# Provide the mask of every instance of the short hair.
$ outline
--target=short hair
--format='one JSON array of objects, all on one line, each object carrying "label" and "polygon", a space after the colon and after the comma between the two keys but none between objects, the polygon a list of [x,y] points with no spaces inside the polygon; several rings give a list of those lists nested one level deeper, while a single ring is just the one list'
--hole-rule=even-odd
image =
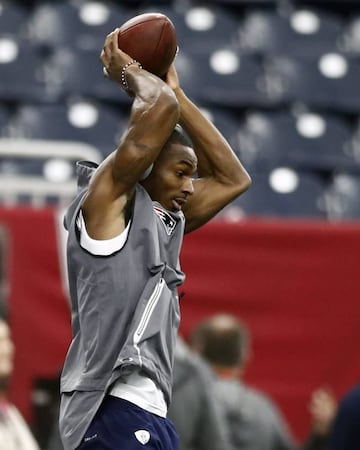
[{"label": "short hair", "polygon": [[225,314],[219,314],[204,320],[196,327],[190,337],[190,344],[193,349],[198,351],[210,364],[225,367],[238,367],[242,365],[249,348],[249,333],[246,325],[234,316]]},{"label": "short hair", "polygon": [[173,144],[175,145],[178,144],[188,147],[193,148],[193,144],[190,138],[184,130],[179,124],[176,124],[171,134],[165,143],[160,153],[157,158],[154,162],[154,164],[150,166],[141,179],[141,181],[147,180],[151,175],[156,177],[154,168],[158,166],[159,162],[160,162],[167,157],[168,152]]},{"label": "short hair", "polygon": [[178,124],[177,123],[174,129],[168,139],[165,145],[165,147],[172,144],[180,144],[189,147],[193,148],[193,144],[190,138],[183,128]]}]

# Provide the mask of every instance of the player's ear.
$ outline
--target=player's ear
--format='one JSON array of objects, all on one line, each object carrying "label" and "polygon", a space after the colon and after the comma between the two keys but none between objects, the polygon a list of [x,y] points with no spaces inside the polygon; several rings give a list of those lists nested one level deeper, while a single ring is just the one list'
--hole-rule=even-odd
[{"label": "player's ear", "polygon": [[151,164],[140,179],[140,181],[142,181],[146,179],[150,174],[153,168],[153,164]]}]

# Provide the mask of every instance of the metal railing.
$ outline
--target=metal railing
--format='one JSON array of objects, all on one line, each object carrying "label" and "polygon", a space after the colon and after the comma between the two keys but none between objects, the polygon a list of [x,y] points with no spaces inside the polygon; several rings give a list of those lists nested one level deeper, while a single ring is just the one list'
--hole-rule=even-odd
[{"label": "metal railing", "polygon": [[[27,173],[18,173],[16,171],[10,171],[2,170],[0,174],[0,205],[11,207],[18,206],[25,203],[33,207],[43,207],[49,204],[49,198],[54,203],[60,206],[67,204],[74,196],[77,190],[77,184],[75,172],[67,179],[62,181],[50,181],[43,175]],[[16,166],[16,159],[23,161],[36,161],[45,163],[50,160],[60,160],[67,161],[74,164],[79,160],[89,160],[98,163],[102,160],[101,153],[94,147],[82,142],[72,141],[61,141],[39,140],[0,138],[0,161],[4,164],[7,160],[15,162]]]}]

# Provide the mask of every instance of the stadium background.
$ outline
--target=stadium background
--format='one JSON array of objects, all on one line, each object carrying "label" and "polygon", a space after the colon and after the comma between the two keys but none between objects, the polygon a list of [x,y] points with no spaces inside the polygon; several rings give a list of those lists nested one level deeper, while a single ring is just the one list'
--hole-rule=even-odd
[{"label": "stadium background", "polygon": [[57,378],[70,337],[66,289],[64,284],[62,210],[74,193],[74,161],[82,157],[100,160],[113,149],[126,121],[129,104],[127,98],[102,78],[98,55],[105,34],[135,14],[148,11],[163,11],[171,17],[178,31],[180,51],[176,64],[185,90],[197,101],[229,140],[253,177],[252,189],[201,230],[186,237],[181,262],[187,276],[182,303],[182,332],[186,337],[198,320],[214,312],[230,311],[245,319],[252,330],[254,355],[245,379],[271,395],[283,410],[297,439],[304,440],[310,423],[307,406],[312,390],[320,385],[331,385],[338,397],[359,379],[357,262],[359,253],[359,131],[360,5],[358,1],[291,1],[229,0],[144,2],[131,0],[120,2],[0,1],[0,221],[3,231],[3,287],[1,291],[16,345],[15,370],[11,386],[11,398],[32,425],[39,438],[44,440],[51,418]]}]

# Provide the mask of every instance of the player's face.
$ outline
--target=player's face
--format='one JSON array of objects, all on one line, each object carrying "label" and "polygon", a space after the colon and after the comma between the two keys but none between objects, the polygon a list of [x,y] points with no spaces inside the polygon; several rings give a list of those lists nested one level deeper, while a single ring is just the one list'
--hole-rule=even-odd
[{"label": "player's face", "polygon": [[173,144],[168,148],[164,149],[155,164],[150,176],[143,183],[149,194],[152,199],[160,203],[165,209],[175,212],[181,210],[185,205],[188,199],[194,193],[193,178],[197,168],[197,158],[192,148],[179,144]]}]

